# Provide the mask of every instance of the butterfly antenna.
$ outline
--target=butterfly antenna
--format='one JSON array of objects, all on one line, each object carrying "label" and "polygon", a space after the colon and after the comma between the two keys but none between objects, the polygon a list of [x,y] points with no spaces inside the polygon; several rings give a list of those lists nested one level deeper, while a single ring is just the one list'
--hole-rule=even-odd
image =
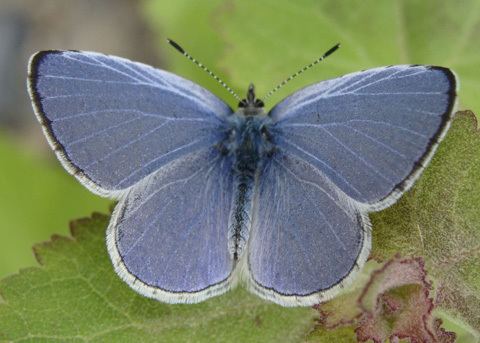
[{"label": "butterfly antenna", "polygon": [[314,61],[307,65],[306,65],[301,69],[287,78],[285,79],[275,87],[269,92],[268,91],[267,95],[262,99],[264,103],[269,98],[276,92],[284,86],[290,81],[317,64],[322,61],[334,52],[340,47],[340,43],[337,43],[337,44],[324,53],[323,55]]},{"label": "butterfly antenna", "polygon": [[177,43],[176,42],[172,40],[167,38],[167,42],[188,59],[191,61],[200,68],[206,72],[212,77],[230,93],[236,100],[240,101],[241,99],[227,84],[211,71],[204,65],[199,61],[194,58]]}]

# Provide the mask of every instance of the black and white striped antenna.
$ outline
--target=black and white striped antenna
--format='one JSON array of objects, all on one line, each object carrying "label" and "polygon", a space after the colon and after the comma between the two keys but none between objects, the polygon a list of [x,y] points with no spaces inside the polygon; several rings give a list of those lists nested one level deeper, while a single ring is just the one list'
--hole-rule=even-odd
[{"label": "black and white striped antenna", "polygon": [[323,60],[334,52],[340,47],[340,43],[337,43],[337,44],[324,53],[321,57],[316,60],[305,66],[301,69],[287,78],[285,79],[266,94],[266,96],[262,99],[264,103],[265,103],[268,98],[269,98],[276,92],[284,86],[290,81],[292,80],[301,74],[314,66]]},{"label": "black and white striped antenna", "polygon": [[188,59],[191,61],[200,68],[206,72],[213,78],[229,92],[236,100],[241,101],[241,98],[222,80],[199,61],[194,58],[177,43],[176,42],[172,40],[167,38],[167,42]]}]

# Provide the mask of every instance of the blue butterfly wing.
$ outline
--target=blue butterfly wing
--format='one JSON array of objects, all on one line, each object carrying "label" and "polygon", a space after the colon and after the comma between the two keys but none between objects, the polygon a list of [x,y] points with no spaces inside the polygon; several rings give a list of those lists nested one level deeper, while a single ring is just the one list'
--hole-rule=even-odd
[{"label": "blue butterfly wing", "polygon": [[367,214],[359,210],[355,202],[338,189],[321,171],[303,159],[289,153],[277,152],[262,168],[257,188],[252,225],[247,256],[249,284],[251,290],[262,297],[285,306],[312,305],[328,299],[335,295],[365,262],[370,249],[370,226]]},{"label": "blue butterfly wing", "polygon": [[225,117],[231,114],[231,108],[205,89],[187,80],[167,72],[121,58],[88,52],[62,51],[44,51],[36,54],[30,60],[28,84],[34,108],[52,147],[66,169],[91,190],[99,195],[119,197],[122,192],[167,163],[183,155],[215,144],[223,138],[222,129]]},{"label": "blue butterfly wing", "polygon": [[127,284],[141,294],[161,301],[173,303],[188,303],[197,302],[226,291],[232,286],[234,262],[228,250],[228,221],[231,213],[233,186],[232,162],[213,147],[188,154],[168,163],[130,189],[127,194],[116,207],[107,232],[107,245],[115,270]]},{"label": "blue butterfly wing", "polygon": [[440,67],[404,65],[372,69],[321,82],[305,88],[288,97],[273,108],[270,113],[274,123],[271,129],[279,149],[295,154],[325,173],[342,191],[369,210],[379,210],[392,204],[412,185],[430,159],[449,126],[455,107],[457,82],[454,74],[448,69]]}]

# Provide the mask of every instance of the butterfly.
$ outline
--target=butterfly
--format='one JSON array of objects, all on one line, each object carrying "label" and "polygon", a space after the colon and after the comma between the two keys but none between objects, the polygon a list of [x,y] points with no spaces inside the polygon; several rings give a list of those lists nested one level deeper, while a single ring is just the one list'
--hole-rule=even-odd
[{"label": "butterfly", "polygon": [[[417,65],[396,65],[365,70],[310,85],[292,94],[265,112],[263,100],[256,97],[254,86],[250,85],[245,98],[241,99],[217,77],[229,92],[240,100],[236,112],[206,89],[177,75],[123,58],[83,51],[41,51],[32,56],[29,63],[28,87],[35,113],[51,146],[63,166],[87,188],[98,195],[118,200],[107,230],[107,247],[115,272],[133,289],[144,296],[170,303],[195,303],[226,292],[241,280],[249,290],[263,298],[285,306],[309,306],[331,298],[353,279],[368,257],[371,246],[371,225],[367,213],[381,210],[393,204],[419,177],[447,131],[455,111],[458,81],[454,73],[445,67]],[[304,70],[320,61],[337,49],[338,44],[316,61],[277,86],[269,95]],[[168,42],[207,72],[212,73],[173,41]]]}]

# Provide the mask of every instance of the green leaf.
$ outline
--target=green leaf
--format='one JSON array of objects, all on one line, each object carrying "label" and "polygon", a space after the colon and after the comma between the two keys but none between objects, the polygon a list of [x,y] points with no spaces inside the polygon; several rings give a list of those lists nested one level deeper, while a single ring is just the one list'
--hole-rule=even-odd
[{"label": "green leaf", "polygon": [[375,261],[368,262],[362,274],[370,277],[360,279],[343,294],[330,301],[318,306],[321,317],[321,330],[332,329],[336,332],[339,328],[354,327],[358,341],[363,342],[371,340],[378,342],[394,341],[400,338],[409,339],[414,342],[431,342],[451,343],[455,341],[455,333],[447,331],[441,327],[442,321],[433,315],[434,303],[430,295],[432,287],[427,278],[423,260],[419,258],[402,258],[396,256],[380,267]]},{"label": "green leaf", "polygon": [[435,284],[437,290],[436,301],[439,306],[449,312],[455,317],[459,316],[475,330],[480,338],[480,212],[478,208],[480,201],[480,134],[475,116],[470,112],[459,112],[444,142],[440,146],[434,158],[412,191],[402,197],[396,205],[384,211],[371,215],[373,227],[373,248],[371,257],[381,260],[388,258],[397,252],[423,257],[426,263],[426,267]]},{"label": "green leaf", "polygon": [[333,331],[320,327],[311,333],[307,338],[307,342],[312,343],[330,343],[334,342],[339,343],[357,343],[358,341],[354,332],[354,326],[343,326]]},{"label": "green leaf", "polygon": [[19,274],[8,277],[0,281],[0,341],[26,341],[73,342],[78,341],[101,342],[233,342],[301,342],[313,326],[316,312],[309,308],[286,308],[264,301],[240,288],[221,296],[196,305],[168,305],[140,296],[127,287],[114,272],[105,247],[105,229],[110,217],[94,213],[92,218],[83,219],[71,223],[72,237],[53,236],[51,241],[35,246],[34,251],[41,266],[22,270]]}]

